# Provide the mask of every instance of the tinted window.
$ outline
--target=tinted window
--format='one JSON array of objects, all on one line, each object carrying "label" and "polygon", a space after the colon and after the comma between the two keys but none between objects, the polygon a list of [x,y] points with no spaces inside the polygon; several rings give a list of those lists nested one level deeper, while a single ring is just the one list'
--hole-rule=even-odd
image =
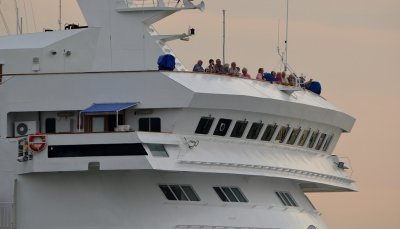
[{"label": "tinted window", "polygon": [[149,118],[140,118],[139,121],[139,131],[150,131],[150,129]]},{"label": "tinted window", "polygon": [[237,121],[234,127],[230,136],[232,137],[241,138],[243,134],[248,123],[248,121]]},{"label": "tinted window", "polygon": [[168,200],[190,201],[200,201],[200,199],[192,187],[188,185],[159,185],[160,188]]},{"label": "tinted window", "polygon": [[290,206],[297,207],[298,205],[291,194],[288,192],[276,192],[276,194],[284,206]]},{"label": "tinted window", "polygon": [[304,130],[302,134],[298,143],[299,146],[304,146],[305,143],[310,133],[310,129],[306,130]]},{"label": "tinted window", "polygon": [[253,123],[248,133],[246,138],[249,139],[257,139],[258,136],[264,124],[262,123]]},{"label": "tinted window", "polygon": [[275,142],[283,143],[290,129],[290,127],[288,126],[283,126],[279,131],[275,139]]},{"label": "tinted window", "polygon": [[271,125],[271,124],[267,126],[261,139],[261,140],[266,141],[270,141],[272,138],[277,128],[277,124]]},{"label": "tinted window", "polygon": [[248,200],[240,189],[236,187],[213,187],[213,188],[216,192],[222,201],[227,202],[248,202]]},{"label": "tinted window", "polygon": [[317,139],[318,135],[319,135],[319,131],[314,131],[311,136],[309,141],[308,146],[309,148],[313,148]]},{"label": "tinted window", "polygon": [[164,145],[160,144],[147,144],[148,147],[151,152],[152,155],[156,157],[168,157],[168,153],[166,151],[164,147]]},{"label": "tinted window", "polygon": [[161,119],[159,118],[140,118],[139,121],[139,131],[144,131],[157,132],[161,132]]},{"label": "tinted window", "polygon": [[159,185],[160,188],[168,200],[176,200],[175,196],[174,195],[170,189],[167,185]]},{"label": "tinted window", "polygon": [[200,134],[208,134],[212,124],[214,120],[214,118],[212,117],[202,117],[199,122],[197,127],[195,131],[195,133]]},{"label": "tinted window", "polygon": [[320,150],[324,141],[326,137],[326,135],[327,134],[323,133],[321,134],[315,149],[318,150]]},{"label": "tinted window", "polygon": [[45,132],[48,133],[55,133],[56,131],[56,119],[54,118],[47,118],[45,121]]},{"label": "tinted window", "polygon": [[220,119],[215,129],[213,134],[219,136],[225,136],[229,128],[232,121],[231,119]]},{"label": "tinted window", "polygon": [[299,134],[301,130],[301,128],[296,128],[298,129],[293,129],[292,133],[291,133],[287,142],[287,144],[293,145],[298,137]]},{"label": "tinted window", "polygon": [[323,151],[327,151],[333,138],[333,135],[330,135],[325,143],[323,147]]}]

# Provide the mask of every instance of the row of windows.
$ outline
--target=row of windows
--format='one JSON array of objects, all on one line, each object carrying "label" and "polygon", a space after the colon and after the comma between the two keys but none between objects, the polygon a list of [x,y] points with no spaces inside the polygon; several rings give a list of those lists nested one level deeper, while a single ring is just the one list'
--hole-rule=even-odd
[{"label": "row of windows", "polygon": [[[272,141],[276,143],[285,143],[291,145],[295,145],[296,141],[298,146],[312,148],[319,150],[327,151],[334,135],[328,135],[325,133],[321,133],[317,130],[312,131],[311,128],[302,130],[302,127],[294,128],[290,127],[289,125],[278,128],[278,124],[268,124],[261,136],[261,141]],[[202,117],[199,122],[197,127],[194,133],[201,134],[208,134],[214,121],[215,117]],[[232,121],[231,119],[220,118],[213,133],[216,136],[226,136],[227,133]],[[249,121],[244,120],[238,120],[235,124],[229,137],[242,138],[244,133]],[[253,122],[247,134],[246,139],[257,140],[265,123],[259,122]],[[278,129],[278,133],[275,135]]]},{"label": "row of windows", "polygon": [[[200,201],[199,197],[193,188],[189,185],[167,185],[163,184],[158,186],[168,200],[179,201]],[[219,186],[212,187],[216,193],[223,202],[242,202],[246,203],[249,202],[243,192],[237,187]],[[298,207],[298,205],[292,195],[288,192],[276,192],[276,194],[284,206]]]}]

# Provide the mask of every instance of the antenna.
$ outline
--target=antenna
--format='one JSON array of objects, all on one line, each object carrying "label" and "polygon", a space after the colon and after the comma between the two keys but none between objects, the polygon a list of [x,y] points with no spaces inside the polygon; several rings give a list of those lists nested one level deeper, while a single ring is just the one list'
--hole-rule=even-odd
[{"label": "antenna", "polygon": [[225,15],[226,11],[227,10],[223,9],[223,59],[222,57],[223,61],[223,64],[225,64],[225,46],[226,32]]},{"label": "antenna", "polygon": [[287,4],[286,21],[286,31],[285,48],[285,55],[284,70],[286,73],[288,66],[288,27],[289,11],[289,0],[287,0]]},{"label": "antenna", "polygon": [[58,22],[59,26],[59,30],[61,31],[62,25],[62,0],[59,0],[59,18]]}]

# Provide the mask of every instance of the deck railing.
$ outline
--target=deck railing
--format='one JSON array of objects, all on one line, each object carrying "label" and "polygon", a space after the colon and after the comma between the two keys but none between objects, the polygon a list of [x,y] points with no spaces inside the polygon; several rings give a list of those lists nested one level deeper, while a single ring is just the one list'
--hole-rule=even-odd
[{"label": "deck railing", "polygon": [[0,202],[0,229],[13,229],[14,227],[14,203],[10,203]]},{"label": "deck railing", "polygon": [[175,0],[124,0],[127,7],[133,8],[148,7],[181,7],[183,1]]}]

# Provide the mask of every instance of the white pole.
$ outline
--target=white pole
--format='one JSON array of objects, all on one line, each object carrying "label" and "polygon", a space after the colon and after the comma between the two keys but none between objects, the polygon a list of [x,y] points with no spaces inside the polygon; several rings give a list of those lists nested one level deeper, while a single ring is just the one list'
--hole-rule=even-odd
[{"label": "white pole", "polygon": [[224,8],[223,10],[223,64],[225,64],[225,43],[226,35],[226,31],[225,26],[226,28],[225,19],[225,12],[226,12]]},{"label": "white pole", "polygon": [[19,32],[19,10],[17,6],[16,9],[16,23],[17,21],[16,26],[16,33],[18,36]]},{"label": "white pole", "polygon": [[289,0],[287,0],[287,4],[286,25],[286,32],[285,49],[285,57],[284,70],[286,73],[288,66],[288,28],[289,12]]},{"label": "white pole", "polygon": [[62,23],[62,0],[59,0],[59,18],[58,22],[59,26],[59,30],[61,31]]}]

